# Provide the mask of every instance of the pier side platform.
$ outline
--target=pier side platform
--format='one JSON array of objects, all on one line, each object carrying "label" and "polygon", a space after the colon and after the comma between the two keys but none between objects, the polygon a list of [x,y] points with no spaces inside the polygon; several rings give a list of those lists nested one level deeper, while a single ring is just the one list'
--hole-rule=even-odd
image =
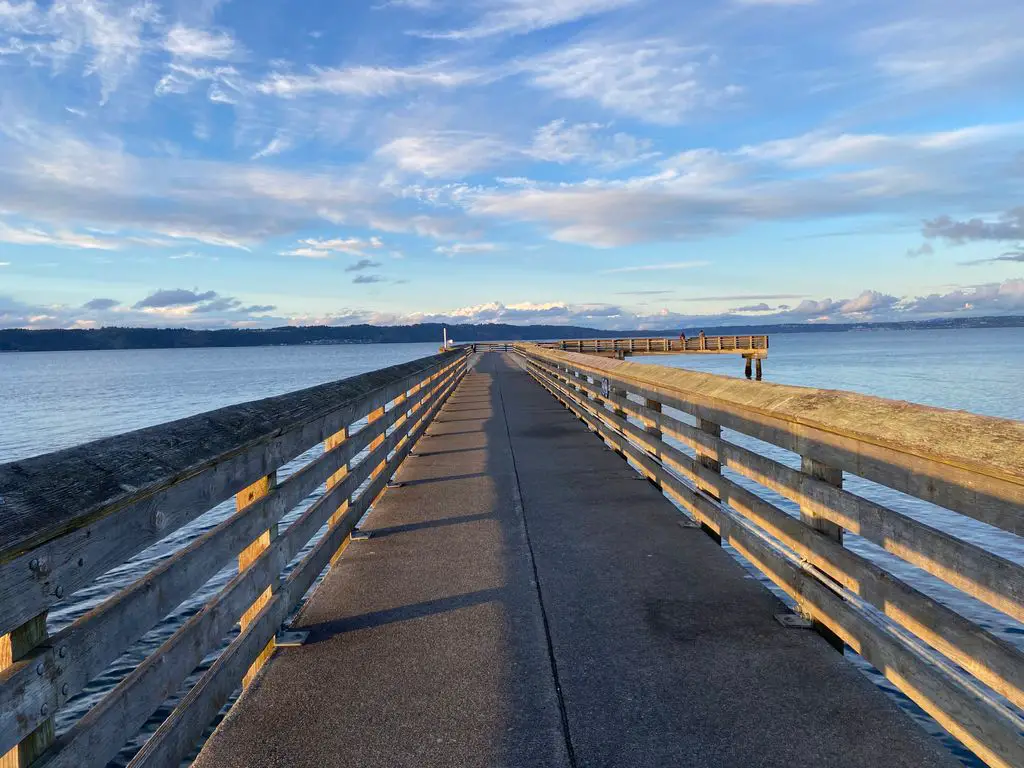
[{"label": "pier side platform", "polygon": [[953,768],[960,763],[814,631],[784,628],[775,618],[786,607],[529,376],[512,354],[481,354],[361,527],[370,537],[353,540],[308,600],[292,627],[310,632],[303,645],[279,648],[210,737],[195,763],[200,768],[264,766],[540,767],[773,766]]}]

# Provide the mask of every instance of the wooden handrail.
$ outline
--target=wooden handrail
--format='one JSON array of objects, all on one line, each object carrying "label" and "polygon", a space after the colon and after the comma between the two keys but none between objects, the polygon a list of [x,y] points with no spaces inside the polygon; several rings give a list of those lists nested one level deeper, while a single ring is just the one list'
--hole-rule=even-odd
[{"label": "wooden handrail", "polygon": [[[1024,706],[1024,653],[861,555],[842,547],[842,530],[855,533],[1015,619],[1024,621],[1024,566],[841,488],[843,469],[1020,534],[1024,478],[1024,424],[848,393],[760,383],[613,360],[517,344],[531,374],[718,540],[725,539],[794,599],[801,610],[836,644],[848,643],[989,765],[1010,766],[1024,762],[1020,708]],[[800,471],[720,437],[724,426],[794,451],[805,458]],[[722,473],[723,466],[797,503],[809,514],[796,517]],[[696,427],[661,411],[666,406],[695,417]],[[665,439],[679,440],[697,454],[696,460]],[[927,645],[908,639],[907,631]]]},{"label": "wooden handrail", "polygon": [[526,344],[516,346],[549,361],[572,362],[576,368],[631,383],[630,391],[668,404],[667,399],[677,398],[681,410],[886,486],[948,508],[1016,534],[1024,535],[1024,423],[847,392],[763,383],[753,386],[741,379],[651,365],[563,353]]},{"label": "wooden handrail", "polygon": [[[462,349],[268,400],[245,404],[34,459],[0,466],[0,489],[16,514],[0,523],[2,616],[5,630],[16,629],[23,613],[48,607],[107,570],[320,443],[327,449],[282,482],[240,501],[238,511],[58,633],[20,654],[0,675],[0,754],[17,747],[121,654],[318,487],[333,479],[331,487],[278,537],[268,536],[240,565],[239,574],[43,754],[39,765],[104,766],[246,614],[246,630],[220,655],[233,661],[229,672],[218,666],[217,688],[194,696],[187,734],[207,726],[196,719],[199,711],[216,713],[253,663],[267,652],[278,628],[304,593],[297,585],[312,584],[380,492],[465,371],[468,355]],[[328,532],[277,590],[268,590],[314,534],[330,521]],[[190,466],[158,464],[155,458],[166,445],[184,457],[188,448],[175,441],[185,434],[195,437]],[[83,488],[81,505],[67,504],[57,520],[49,504],[61,483]],[[12,599],[12,583],[24,582],[17,566],[24,566],[47,584],[19,602]],[[145,485],[107,495],[87,489],[89,479],[108,490],[118,477],[147,479]],[[176,729],[172,747],[161,742],[162,755],[184,756],[190,747]],[[120,457],[121,463],[86,463],[80,458],[89,451]],[[378,416],[356,431],[357,423],[373,413]],[[235,433],[214,434],[231,423]],[[119,534],[102,539],[98,533],[112,530]],[[28,529],[32,518],[40,525],[34,533]]]}]

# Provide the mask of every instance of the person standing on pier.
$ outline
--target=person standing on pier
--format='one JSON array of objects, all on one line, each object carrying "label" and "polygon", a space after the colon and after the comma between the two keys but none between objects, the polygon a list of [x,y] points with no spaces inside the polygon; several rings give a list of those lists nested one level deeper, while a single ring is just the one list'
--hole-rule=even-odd
[{"label": "person standing on pier", "polygon": [[701,329],[698,334],[700,343],[700,350],[704,350],[706,346],[706,338],[705,333],[703,329]]}]

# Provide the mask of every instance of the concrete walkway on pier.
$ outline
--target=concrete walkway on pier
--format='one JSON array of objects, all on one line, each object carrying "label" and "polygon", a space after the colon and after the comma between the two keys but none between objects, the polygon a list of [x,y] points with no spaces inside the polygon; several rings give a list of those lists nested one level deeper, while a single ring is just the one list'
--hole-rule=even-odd
[{"label": "concrete walkway on pier", "polygon": [[511,355],[485,354],[450,399],[397,476],[403,486],[389,490],[364,524],[372,538],[354,542],[310,599],[295,624],[311,631],[305,646],[280,650],[210,738],[196,763],[201,768],[245,766],[480,767],[800,766],[918,768],[960,765],[813,631],[785,629],[773,618],[783,606],[703,532],[684,525],[679,512],[525,373]]}]

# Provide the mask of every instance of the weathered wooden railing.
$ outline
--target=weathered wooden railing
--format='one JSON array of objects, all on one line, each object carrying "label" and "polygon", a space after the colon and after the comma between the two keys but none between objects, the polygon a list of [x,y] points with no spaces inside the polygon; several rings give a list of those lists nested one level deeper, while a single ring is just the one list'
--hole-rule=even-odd
[{"label": "weathered wooden railing", "polygon": [[[843,530],[849,531],[1014,619],[1024,622],[1024,569],[1022,565],[842,488],[844,471],[1021,536],[1024,532],[1024,423],[840,392],[760,383],[544,349],[523,343],[517,347],[532,375],[601,437],[676,502],[718,541],[724,540],[795,600],[800,610],[835,644],[847,643],[987,764],[1007,768],[1024,766],[1024,653],[843,544]],[[802,458],[799,470],[722,438],[723,427],[774,445]],[[799,519],[735,481],[733,472],[800,505]],[[692,425],[663,411],[663,405],[696,419]]]},{"label": "weathered wooden railing", "polygon": [[536,345],[545,348],[588,353],[600,353],[623,352],[633,354],[665,354],[691,352],[740,354],[747,353],[762,356],[767,354],[769,346],[769,337],[765,335],[715,336],[698,336],[686,338],[678,337],[655,337],[591,339],[574,339],[549,342],[540,342]]},{"label": "weathered wooden railing", "polygon": [[[0,766],[105,766],[212,651],[221,647],[239,622],[242,629],[132,759],[131,766],[177,766],[237,688],[272,653],[275,635],[320,574],[346,545],[353,527],[369,508],[465,371],[468,352],[458,350],[283,396],[248,403],[0,467],[0,756]],[[49,638],[45,621],[50,608],[233,495],[238,512],[200,534],[157,566]],[[92,680],[237,556],[239,573],[67,731],[55,737],[53,715]],[[277,470],[322,442],[324,452],[278,483]],[[327,491],[280,532],[278,522],[323,485]],[[326,524],[326,532],[284,577],[288,565]]]}]

